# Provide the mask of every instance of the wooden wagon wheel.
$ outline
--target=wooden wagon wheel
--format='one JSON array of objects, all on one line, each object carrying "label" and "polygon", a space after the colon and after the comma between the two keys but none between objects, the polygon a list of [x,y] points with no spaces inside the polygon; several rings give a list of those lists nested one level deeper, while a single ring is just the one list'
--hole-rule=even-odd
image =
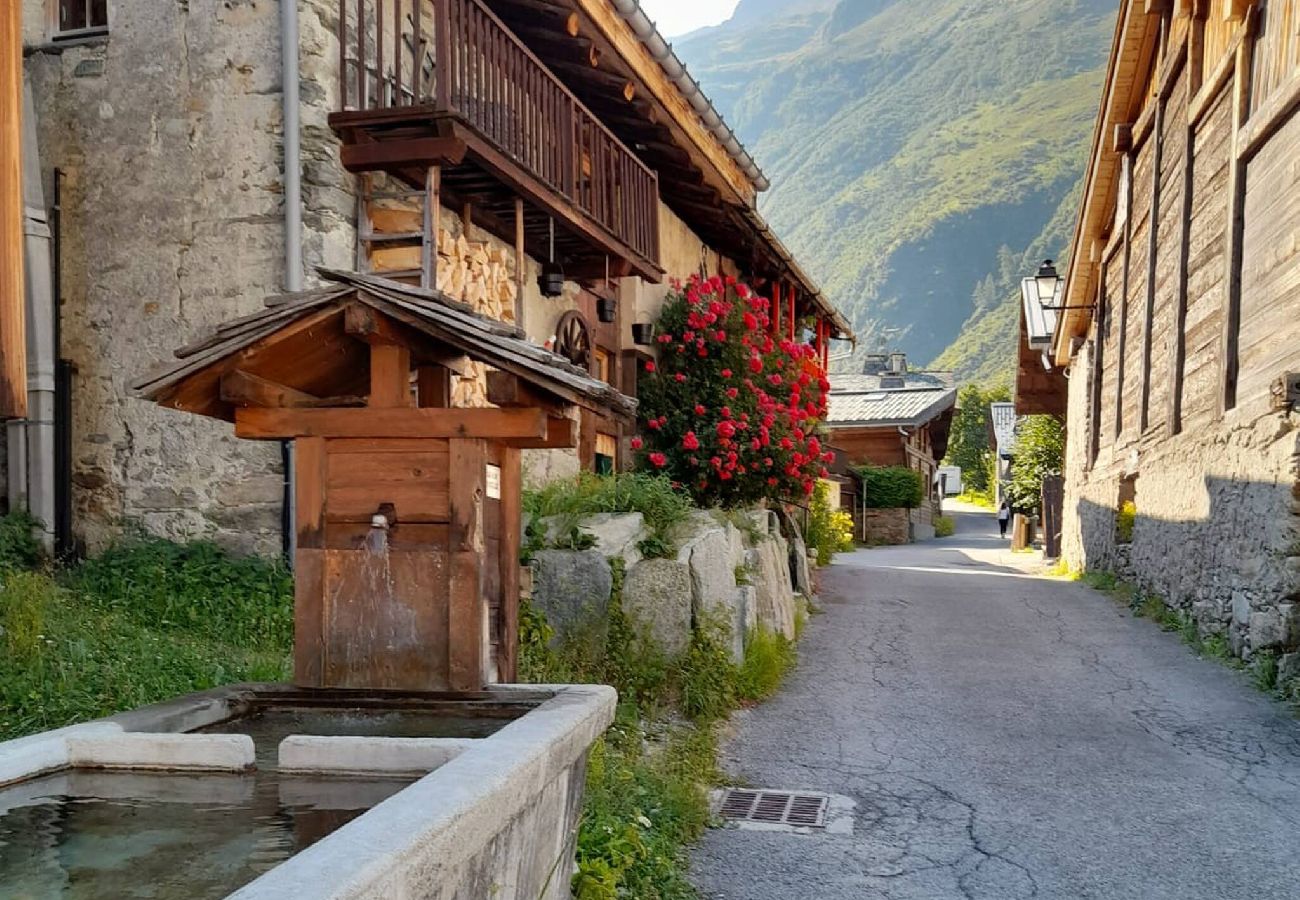
[{"label": "wooden wagon wheel", "polygon": [[590,370],[592,345],[588,326],[579,312],[571,309],[562,315],[557,325],[554,351],[577,366],[585,370]]}]

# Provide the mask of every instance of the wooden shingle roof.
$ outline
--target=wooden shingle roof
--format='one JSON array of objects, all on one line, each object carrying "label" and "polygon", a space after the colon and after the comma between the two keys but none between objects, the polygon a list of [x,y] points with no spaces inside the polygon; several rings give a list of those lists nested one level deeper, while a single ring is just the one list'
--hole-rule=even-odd
[{"label": "wooden shingle roof", "polygon": [[453,368],[462,357],[511,374],[561,401],[626,420],[636,414],[636,401],[559,356],[526,340],[519,328],[478,314],[443,294],[375,276],[321,268],[319,275],[333,283],[320,289],[267,298],[265,310],[224,323],[210,335],[174,351],[178,361],[132,383],[132,394],[167,406],[231,420],[234,408],[220,397],[220,377],[236,368],[258,367],[258,373],[306,394],[343,401],[365,392],[368,374],[368,345],[348,334],[344,319],[348,310],[360,307],[383,318],[407,338],[413,351]]}]

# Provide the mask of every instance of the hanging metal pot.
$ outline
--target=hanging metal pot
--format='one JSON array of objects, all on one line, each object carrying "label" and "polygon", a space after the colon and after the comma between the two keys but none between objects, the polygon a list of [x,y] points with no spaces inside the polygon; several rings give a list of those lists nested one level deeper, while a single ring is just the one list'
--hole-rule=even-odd
[{"label": "hanging metal pot", "polygon": [[633,340],[635,344],[643,346],[648,346],[653,343],[655,335],[655,325],[651,322],[636,322],[631,327]]},{"label": "hanging metal pot", "polygon": [[615,300],[607,298],[598,298],[597,303],[597,313],[599,321],[603,323],[613,323],[616,319],[617,308]]},{"label": "hanging metal pot", "polygon": [[565,278],[563,271],[559,266],[553,263],[548,263],[543,266],[542,271],[538,278],[538,284],[541,294],[546,297],[557,297],[562,295]]}]

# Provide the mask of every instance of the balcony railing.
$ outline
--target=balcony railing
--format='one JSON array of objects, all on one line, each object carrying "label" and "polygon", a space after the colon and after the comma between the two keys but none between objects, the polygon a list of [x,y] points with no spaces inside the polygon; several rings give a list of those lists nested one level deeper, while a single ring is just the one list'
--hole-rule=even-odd
[{"label": "balcony railing", "polygon": [[341,0],[339,25],[341,96],[344,110],[394,111],[409,106],[413,116],[448,114],[466,123],[533,176],[646,260],[658,261],[657,176],[612,134],[481,0]]}]

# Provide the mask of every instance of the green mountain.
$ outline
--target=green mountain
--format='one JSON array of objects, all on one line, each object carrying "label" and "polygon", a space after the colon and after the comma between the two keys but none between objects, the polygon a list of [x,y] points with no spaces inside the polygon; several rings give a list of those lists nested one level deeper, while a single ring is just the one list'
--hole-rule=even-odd
[{"label": "green mountain", "polygon": [[952,367],[964,378],[995,380],[1013,370],[1018,279],[1067,245],[1117,7],[1115,0],[933,0],[924,4],[902,0],[742,0],[730,21],[680,38],[675,47],[770,176],[774,186],[760,201],[764,214],[858,328],[861,354],[888,344],[905,350],[913,360]]}]

